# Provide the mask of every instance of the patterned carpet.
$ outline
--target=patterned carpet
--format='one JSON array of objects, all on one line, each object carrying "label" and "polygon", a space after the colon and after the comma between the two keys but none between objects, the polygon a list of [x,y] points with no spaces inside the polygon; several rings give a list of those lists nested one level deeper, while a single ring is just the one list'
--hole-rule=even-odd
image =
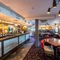
[{"label": "patterned carpet", "polygon": [[51,59],[54,60],[53,57],[55,56],[50,56],[49,54],[49,56],[45,54],[44,56],[44,52],[42,48],[40,47],[35,47],[34,43],[26,55],[23,60],[52,60],[49,58],[53,58]]}]

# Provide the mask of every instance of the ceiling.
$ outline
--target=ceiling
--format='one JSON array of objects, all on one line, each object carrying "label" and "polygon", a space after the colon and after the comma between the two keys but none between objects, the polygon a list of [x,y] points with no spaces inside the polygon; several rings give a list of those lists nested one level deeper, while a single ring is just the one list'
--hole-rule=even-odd
[{"label": "ceiling", "polygon": [[[19,14],[26,18],[27,19],[32,19],[30,18],[35,19],[39,18],[42,19],[46,19],[47,17],[49,20],[52,15],[53,17],[54,19],[55,17],[58,13],[59,9],[58,5],[57,8],[53,9],[51,9],[51,14],[49,16],[47,13],[48,8],[53,6],[52,5],[53,0],[0,0],[0,2],[1,2],[15,11]],[[45,16],[46,16],[46,17],[45,18]],[[49,17],[50,18],[48,18],[48,17]]]}]

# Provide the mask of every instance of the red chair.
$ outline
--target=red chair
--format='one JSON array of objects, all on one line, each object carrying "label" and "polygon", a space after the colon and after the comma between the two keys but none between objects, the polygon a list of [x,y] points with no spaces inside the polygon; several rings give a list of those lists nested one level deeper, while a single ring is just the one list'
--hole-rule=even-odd
[{"label": "red chair", "polygon": [[46,59],[47,57],[50,58],[52,60],[53,60],[53,55],[54,53],[49,46],[45,46],[44,44],[44,40],[41,40],[41,46],[44,52],[44,56],[45,60],[48,60]]},{"label": "red chair", "polygon": [[41,40],[41,46],[44,50],[44,40]]}]

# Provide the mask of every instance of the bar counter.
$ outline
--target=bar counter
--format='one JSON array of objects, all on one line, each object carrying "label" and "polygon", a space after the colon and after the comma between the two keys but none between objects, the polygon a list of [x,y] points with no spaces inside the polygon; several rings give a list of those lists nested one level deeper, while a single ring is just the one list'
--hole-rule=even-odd
[{"label": "bar counter", "polygon": [[0,60],[6,59],[4,58],[6,57],[11,54],[11,53],[15,51],[25,43],[28,41],[30,36],[29,33],[24,33],[26,34],[16,34],[11,36],[7,36],[2,38],[0,38]]}]

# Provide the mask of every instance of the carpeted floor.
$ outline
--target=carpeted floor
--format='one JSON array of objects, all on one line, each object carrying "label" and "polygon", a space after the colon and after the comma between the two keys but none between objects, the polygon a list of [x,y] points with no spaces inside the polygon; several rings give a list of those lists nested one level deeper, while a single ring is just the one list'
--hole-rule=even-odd
[{"label": "carpeted floor", "polygon": [[52,59],[53,60],[54,60],[52,55],[52,57],[51,56],[47,56],[46,53],[44,56],[44,52],[42,48],[40,47],[35,47],[34,43],[26,55],[23,60],[46,60],[44,59],[48,60],[52,60],[50,59],[51,57]]}]

